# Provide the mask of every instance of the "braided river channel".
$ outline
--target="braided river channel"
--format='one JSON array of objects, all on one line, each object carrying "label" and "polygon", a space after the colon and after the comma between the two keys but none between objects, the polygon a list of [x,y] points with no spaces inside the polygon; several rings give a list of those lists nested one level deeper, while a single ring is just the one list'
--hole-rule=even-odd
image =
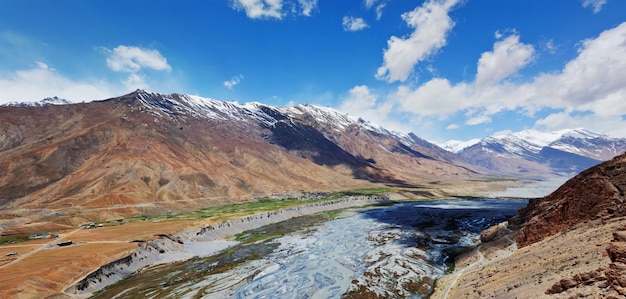
[{"label": "braided river channel", "polygon": [[455,256],[473,248],[479,242],[480,232],[490,226],[506,220],[528,203],[524,200],[481,199],[398,203],[394,205],[343,210],[339,212],[303,216],[243,233],[232,238],[241,242],[216,255],[205,257],[198,257],[182,262],[151,267],[98,293],[97,298],[355,298],[425,298],[431,293],[434,281],[445,273]]}]

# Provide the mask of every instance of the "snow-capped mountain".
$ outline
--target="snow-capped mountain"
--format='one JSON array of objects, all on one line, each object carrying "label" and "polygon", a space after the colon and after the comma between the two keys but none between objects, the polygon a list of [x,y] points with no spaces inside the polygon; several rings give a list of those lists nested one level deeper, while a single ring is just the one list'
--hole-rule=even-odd
[{"label": "snow-capped mountain", "polygon": [[[464,167],[469,166],[456,156],[450,154],[442,148],[419,137],[412,133],[407,134],[390,130],[361,118],[342,113],[332,108],[307,104],[303,104],[291,107],[277,106],[271,106],[255,102],[240,104],[236,102],[224,102],[219,100],[184,94],[172,94],[168,95],[138,90],[131,95],[142,103],[143,107],[147,112],[155,115],[162,113],[184,117],[190,116],[211,121],[234,121],[242,123],[249,122],[258,123],[271,130],[286,126],[290,127],[298,126],[303,123],[314,128],[322,133],[324,137],[335,143],[341,142],[335,135],[358,129],[379,137],[393,139],[397,146],[405,151],[412,151],[412,155],[428,158],[460,163]],[[417,152],[411,149],[418,148]],[[395,148],[394,151],[402,151]]]},{"label": "snow-capped mountain", "polygon": [[451,140],[447,141],[444,143],[440,144],[440,147],[444,149],[453,153],[458,153],[464,149],[469,147],[480,142],[482,140],[478,139],[472,139],[465,141],[455,140]]},{"label": "snow-capped mountain", "polygon": [[535,130],[526,130],[518,132],[498,134],[484,138],[478,142],[457,152],[461,156],[477,164],[490,169],[512,173],[552,172],[569,175],[576,173],[622,153],[626,150],[626,138],[615,138],[599,133],[584,129],[577,129],[567,129],[551,132],[542,132]]},{"label": "snow-capped mountain", "polygon": [[216,120],[235,120],[239,121],[254,120],[269,126],[274,126],[279,122],[305,116],[310,121],[331,126],[333,130],[342,131],[351,126],[358,126],[373,133],[393,137],[409,145],[414,141],[408,134],[388,130],[383,127],[357,117],[348,115],[329,107],[324,107],[308,104],[303,104],[291,107],[271,106],[256,102],[240,104],[236,102],[226,102],[214,99],[184,94],[172,94],[168,95],[137,90],[136,96],[148,110],[157,110],[171,114],[188,114],[193,116]]},{"label": "snow-capped mountain", "polygon": [[52,97],[46,98],[40,101],[34,102],[10,102],[6,104],[2,105],[3,106],[25,107],[38,107],[52,105],[64,105],[71,104],[71,102],[65,99],[62,99],[55,96],[56,97]]},{"label": "snow-capped mountain", "polygon": [[125,206],[130,214],[146,207],[175,210],[251,199],[277,193],[310,191],[339,190],[379,186],[383,184],[397,186],[415,186],[427,182],[447,182],[484,178],[485,174],[478,173],[458,157],[414,135],[392,132],[365,120],[351,117],[330,108],[311,105],[300,105],[293,107],[277,107],[256,103],[242,104],[183,94],[160,94],[138,90],[127,95],[99,101],[62,105],[34,106],[24,105],[0,106],[0,182],[0,207],[8,207],[19,201],[19,209],[37,209],[43,202],[50,210],[69,206],[101,213],[109,206]]}]

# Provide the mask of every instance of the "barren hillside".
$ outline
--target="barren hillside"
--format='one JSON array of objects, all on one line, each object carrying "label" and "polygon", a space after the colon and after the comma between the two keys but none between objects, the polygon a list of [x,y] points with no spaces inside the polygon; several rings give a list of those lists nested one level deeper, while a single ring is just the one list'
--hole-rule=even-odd
[{"label": "barren hillside", "polygon": [[[308,191],[314,192],[386,185],[397,186],[418,186],[428,182],[453,186],[456,182],[482,177],[464,165],[458,166],[444,159],[445,151],[425,147],[361,120],[356,121],[331,109],[306,105],[294,107],[270,107],[255,103],[242,105],[185,95],[161,95],[140,90],[121,97],[90,103],[33,107],[0,106],[0,202],[0,231],[13,227],[33,231],[74,226],[81,223],[147,213],[162,213],[249,200],[279,193],[286,197]],[[54,225],[39,229],[36,223],[47,223],[54,221]]]},{"label": "barren hillside", "polygon": [[626,296],[626,213],[624,207],[624,188],[626,184],[626,155],[622,155],[583,172],[566,183],[556,191],[544,198],[533,200],[508,222],[483,232],[483,243],[474,250],[457,260],[455,272],[441,279],[433,298],[621,298]]}]

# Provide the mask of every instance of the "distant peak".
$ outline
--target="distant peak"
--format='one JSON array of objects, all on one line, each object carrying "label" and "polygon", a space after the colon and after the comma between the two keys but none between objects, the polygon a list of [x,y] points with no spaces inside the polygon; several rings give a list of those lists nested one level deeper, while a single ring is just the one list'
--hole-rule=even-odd
[{"label": "distant peak", "polygon": [[4,105],[6,106],[23,107],[39,107],[53,105],[68,105],[73,103],[65,99],[55,96],[53,97],[48,97],[43,99],[43,100],[35,102],[10,102],[6,104]]},{"label": "distant peak", "polygon": [[459,152],[480,142],[482,140],[478,139],[473,139],[465,141],[455,140],[451,140],[441,144],[439,144],[440,147],[448,151],[455,153],[459,153]]}]

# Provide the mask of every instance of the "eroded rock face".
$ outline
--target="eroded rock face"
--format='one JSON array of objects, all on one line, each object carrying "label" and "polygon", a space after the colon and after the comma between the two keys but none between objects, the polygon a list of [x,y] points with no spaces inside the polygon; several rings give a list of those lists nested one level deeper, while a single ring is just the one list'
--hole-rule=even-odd
[{"label": "eroded rock face", "polygon": [[602,298],[618,298],[615,296],[626,296],[626,238],[626,231],[618,231],[613,233],[614,238],[610,243],[607,249],[607,254],[611,262],[608,266],[604,266],[592,271],[577,274],[571,278],[564,278],[553,285],[550,289],[546,290],[545,294],[549,295],[561,293],[574,288],[591,288],[595,287],[599,289],[594,293],[602,296]]},{"label": "eroded rock face", "polygon": [[519,211],[517,215],[510,220],[511,227],[519,229],[517,240],[518,246],[523,247],[541,240],[571,227],[576,224],[586,221],[600,218],[607,219],[626,215],[626,208],[623,204],[625,199],[624,192],[626,188],[626,155],[623,154],[583,172],[570,180],[553,193],[543,198],[531,200],[527,206]]},{"label": "eroded rock face", "polygon": [[497,240],[507,234],[511,233],[511,232],[508,228],[508,222],[504,222],[497,225],[492,226],[485,230],[481,232],[480,238],[482,243],[485,243]]},{"label": "eroded rock face", "polygon": [[624,235],[623,231],[614,234],[614,239],[606,250],[611,260],[608,271],[606,271],[606,275],[611,287],[616,290],[620,294],[626,296],[626,242],[620,241]]}]

